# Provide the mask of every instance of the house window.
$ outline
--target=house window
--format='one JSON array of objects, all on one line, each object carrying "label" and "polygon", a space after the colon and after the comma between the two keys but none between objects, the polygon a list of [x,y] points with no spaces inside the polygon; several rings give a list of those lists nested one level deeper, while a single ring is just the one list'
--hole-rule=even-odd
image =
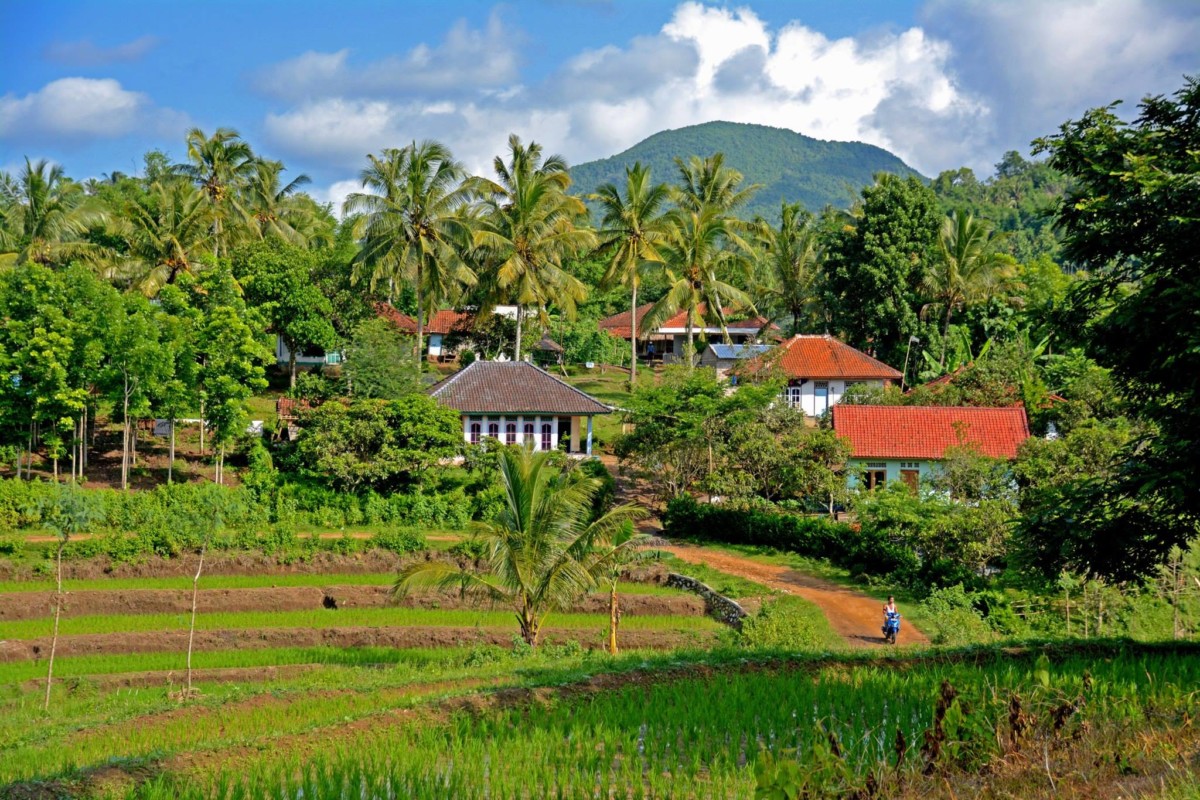
[{"label": "house window", "polygon": [[488,423],[488,436],[495,439],[499,439],[499,424],[495,422]]},{"label": "house window", "polygon": [[829,385],[827,381],[816,381],[814,384],[814,416],[822,416],[828,409]]},{"label": "house window", "polygon": [[481,435],[481,424],[478,422],[472,422],[469,426],[469,442],[474,445],[479,444]]},{"label": "house window", "polygon": [[541,427],[541,450],[548,450],[552,449],[552,425],[548,423],[544,423]]},{"label": "house window", "polygon": [[885,462],[867,462],[865,472],[865,481],[867,490],[873,490],[886,484],[887,476],[887,468]]},{"label": "house window", "polygon": [[508,445],[514,445],[516,442],[516,437],[517,427],[515,423],[507,423],[505,430],[505,443]]},{"label": "house window", "polygon": [[798,386],[789,386],[786,390],[786,401],[789,406],[793,408],[798,408],[802,407],[802,387],[797,385]]},{"label": "house window", "polygon": [[533,423],[525,423],[523,427],[523,433],[522,442],[530,444],[536,447],[535,436],[535,427]]}]

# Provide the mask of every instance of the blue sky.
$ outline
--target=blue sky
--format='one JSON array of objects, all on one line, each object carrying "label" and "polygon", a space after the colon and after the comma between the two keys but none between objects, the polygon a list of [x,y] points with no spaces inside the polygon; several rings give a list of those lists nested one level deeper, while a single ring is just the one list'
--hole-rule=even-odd
[{"label": "blue sky", "polygon": [[1026,150],[1029,142],[1089,107],[1179,88],[1184,73],[1200,73],[1200,3],[1185,0],[866,0],[721,3],[593,0],[522,2],[233,2],[0,0],[0,169],[15,167],[24,156],[52,158],[78,177],[137,170],[143,151],[158,147],[179,158],[186,129],[234,126],[261,152],[313,177],[313,194],[335,201],[349,190],[366,153],[419,138],[441,138],[472,169],[483,170],[512,130],[576,162],[611,155],[662,129],[720,119],[776,125],[825,139],[859,139],[888,148],[928,175],[966,164],[986,174],[1006,149]]}]

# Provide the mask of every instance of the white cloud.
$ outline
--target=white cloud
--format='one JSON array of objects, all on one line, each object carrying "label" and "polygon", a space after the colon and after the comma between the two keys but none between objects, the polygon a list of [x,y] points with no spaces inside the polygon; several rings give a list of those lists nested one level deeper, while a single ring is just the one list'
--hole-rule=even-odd
[{"label": "white cloud", "polygon": [[359,66],[351,64],[351,50],[345,49],[334,52],[307,52],[295,58],[271,66],[260,72],[255,81],[257,88],[271,96],[292,102],[332,96],[398,97],[427,92],[452,93],[506,85],[517,78],[519,34],[507,28],[498,13],[493,12],[483,29],[477,31],[461,20],[450,29],[441,43],[432,47],[423,43],[404,54],[385,58]]},{"label": "white cloud", "polygon": [[307,54],[284,64],[296,84],[315,96],[266,117],[265,130],[274,143],[290,153],[348,170],[362,163],[366,153],[419,138],[441,138],[472,170],[486,170],[510,131],[538,141],[575,162],[610,155],[658,131],[714,120],[751,122],[793,129],[819,138],[861,140],[894,149],[916,167],[927,171],[941,168],[946,143],[929,141],[920,134],[939,125],[966,142],[971,127],[988,114],[983,102],[964,93],[946,67],[951,48],[917,29],[865,39],[831,39],[796,22],[774,31],[748,8],[729,10],[690,2],[680,5],[659,34],[634,38],[624,47],[608,46],[578,54],[539,85],[522,86],[514,71],[495,73],[508,81],[475,82],[473,94],[460,84],[455,91],[441,91],[432,78],[419,93],[413,80],[388,97],[373,77],[377,64],[356,72],[346,67],[347,53]]},{"label": "white cloud", "polygon": [[53,42],[45,48],[44,55],[48,60],[72,66],[97,66],[117,63],[138,61],[161,42],[158,37],[147,35],[109,48],[97,45],[88,39],[72,42]]},{"label": "white cloud", "polygon": [[70,77],[53,81],[37,91],[21,97],[11,94],[0,96],[0,139],[72,140],[119,137],[138,131],[158,132],[165,135],[180,132],[186,123],[186,118],[177,112],[156,107],[146,94],[127,90],[116,80]]},{"label": "white cloud", "polygon": [[321,203],[331,203],[333,214],[340,219],[342,215],[342,208],[346,198],[352,193],[364,191],[359,180],[349,179],[336,181],[325,188],[315,187],[309,187],[308,192],[314,199]]}]

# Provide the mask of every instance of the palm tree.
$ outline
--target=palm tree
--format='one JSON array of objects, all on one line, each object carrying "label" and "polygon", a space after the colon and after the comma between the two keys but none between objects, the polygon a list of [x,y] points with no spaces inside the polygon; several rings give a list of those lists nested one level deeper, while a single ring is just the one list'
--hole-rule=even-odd
[{"label": "palm tree", "polygon": [[926,278],[924,287],[933,301],[922,310],[923,314],[935,308],[944,310],[942,334],[943,344],[941,363],[945,364],[946,340],[953,312],[979,300],[986,299],[1004,276],[1007,258],[993,250],[1000,237],[992,235],[991,225],[962,210],[944,220],[938,240],[938,256]]},{"label": "palm tree", "polygon": [[384,150],[382,157],[368,156],[370,165],[359,175],[363,186],[373,191],[351,194],[344,203],[345,213],[360,215],[357,224],[363,236],[363,247],[355,259],[356,274],[369,270],[372,290],[380,279],[386,279],[392,289],[401,280],[410,280],[415,288],[417,309],[417,357],[424,353],[423,337],[425,316],[477,279],[462,255],[470,243],[474,220],[463,211],[471,196],[464,182],[465,171],[444,145],[429,140],[399,149]]},{"label": "palm tree", "polygon": [[520,360],[522,325],[525,309],[532,306],[543,325],[549,324],[546,307],[552,303],[562,309],[568,318],[574,317],[576,304],[586,298],[586,287],[563,268],[563,259],[595,247],[597,239],[593,231],[576,223],[587,211],[582,201],[565,193],[571,182],[565,161],[556,155],[543,158],[541,145],[531,141],[527,148],[514,133],[508,138],[509,162],[498,156],[492,162],[497,180],[475,179],[472,188],[484,197],[484,218],[480,229],[475,233],[474,242],[481,254],[495,265],[494,285],[498,293],[517,305],[517,327],[514,360]]},{"label": "palm tree", "polygon": [[687,211],[699,212],[705,208],[713,208],[723,213],[729,213],[745,203],[762,186],[757,184],[741,187],[744,177],[740,172],[725,166],[723,153],[717,153],[704,159],[694,155],[686,162],[678,158],[674,159],[680,174],[681,185],[672,187],[671,195],[677,206]]},{"label": "palm tree", "polygon": [[147,193],[126,203],[114,231],[127,243],[128,251],[125,261],[112,271],[111,277],[122,276],[139,287],[148,296],[154,296],[166,284],[173,283],[180,273],[191,273],[198,257],[209,246],[213,233],[211,225],[211,209],[202,192],[184,181],[175,179],[152,184]]},{"label": "palm tree", "polygon": [[67,178],[61,166],[51,164],[44,159],[34,163],[26,157],[24,166],[16,177],[0,172],[0,252],[17,254],[17,263],[33,261],[45,264],[60,264],[75,259],[92,262],[100,261],[106,252],[100,246],[82,240],[90,225],[103,221],[104,215],[88,206],[82,187]]},{"label": "palm tree", "polygon": [[689,369],[694,366],[694,327],[709,322],[718,324],[728,342],[725,309],[728,304],[753,312],[753,303],[745,292],[724,280],[722,276],[744,269],[749,246],[733,229],[735,223],[714,206],[704,206],[698,211],[676,209],[668,215],[669,230],[660,248],[667,266],[666,271],[669,286],[665,295],[649,310],[644,319],[644,329],[652,330],[680,311],[686,311],[687,348]]},{"label": "palm tree", "polygon": [[578,469],[565,470],[556,464],[557,453],[508,446],[499,452],[499,470],[505,501],[504,511],[494,521],[478,523],[477,529],[487,547],[482,569],[463,569],[445,562],[426,562],[412,565],[400,573],[392,589],[393,596],[401,597],[416,586],[451,588],[505,602],[514,608],[523,641],[535,648],[548,613],[564,609],[597,584],[594,575],[602,566],[592,553],[595,545],[613,540],[641,510],[629,505],[617,506],[591,522],[591,501],[601,484]]},{"label": "palm tree", "polygon": [[617,635],[621,616],[617,593],[619,578],[628,565],[648,558],[652,554],[642,549],[652,542],[652,537],[635,533],[632,524],[625,524],[606,541],[593,543],[588,564],[588,570],[594,580],[608,588],[610,617],[608,639],[609,652],[613,655],[618,654]]},{"label": "palm tree", "polygon": [[818,297],[816,285],[820,269],[821,254],[812,215],[804,211],[801,204],[783,202],[780,223],[776,228],[762,221],[755,231],[754,239],[772,285],[765,293],[792,317],[792,334],[802,333],[802,320],[812,320],[817,317]]},{"label": "palm tree", "polygon": [[302,173],[284,186],[281,175],[286,170],[282,162],[262,159],[254,161],[254,169],[242,190],[241,205],[248,217],[249,222],[261,240],[271,235],[296,245],[312,245],[308,235],[313,232],[312,215],[307,207],[297,202],[297,193],[301,187],[311,182],[310,177]]},{"label": "palm tree", "polygon": [[239,202],[238,191],[254,174],[257,163],[249,144],[242,139],[235,129],[219,128],[209,137],[200,128],[193,128],[186,137],[188,164],[177,165],[174,171],[193,180],[201,190],[209,203],[211,213],[213,255],[219,257],[223,240],[225,219],[233,215],[246,216]]},{"label": "palm tree", "polygon": [[625,197],[612,183],[600,186],[590,198],[599,202],[603,211],[600,250],[611,254],[608,267],[600,286],[606,290],[616,285],[628,285],[631,290],[631,356],[630,387],[636,383],[637,345],[637,299],[644,269],[648,263],[663,263],[657,247],[667,232],[666,220],[659,212],[668,196],[668,188],[663,184],[651,184],[650,170],[638,163],[626,169]]}]

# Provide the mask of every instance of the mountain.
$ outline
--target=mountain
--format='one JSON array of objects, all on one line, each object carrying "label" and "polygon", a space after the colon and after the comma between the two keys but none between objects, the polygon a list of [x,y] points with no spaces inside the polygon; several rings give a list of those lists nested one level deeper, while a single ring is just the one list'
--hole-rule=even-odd
[{"label": "mountain", "polygon": [[790,130],[759,125],[717,121],[657,133],[613,157],[575,165],[571,170],[573,181],[572,192],[583,197],[608,181],[624,189],[624,169],[638,161],[650,168],[655,181],[675,182],[679,171],[673,160],[724,152],[727,165],[743,173],[747,184],[760,183],[762,187],[739,213],[748,219],[758,214],[770,220],[778,219],[781,200],[798,201],[815,214],[828,205],[846,209],[854,200],[863,186],[872,183],[874,174],[881,171],[923,177],[893,154],[881,148],[859,142],[822,141]]}]

